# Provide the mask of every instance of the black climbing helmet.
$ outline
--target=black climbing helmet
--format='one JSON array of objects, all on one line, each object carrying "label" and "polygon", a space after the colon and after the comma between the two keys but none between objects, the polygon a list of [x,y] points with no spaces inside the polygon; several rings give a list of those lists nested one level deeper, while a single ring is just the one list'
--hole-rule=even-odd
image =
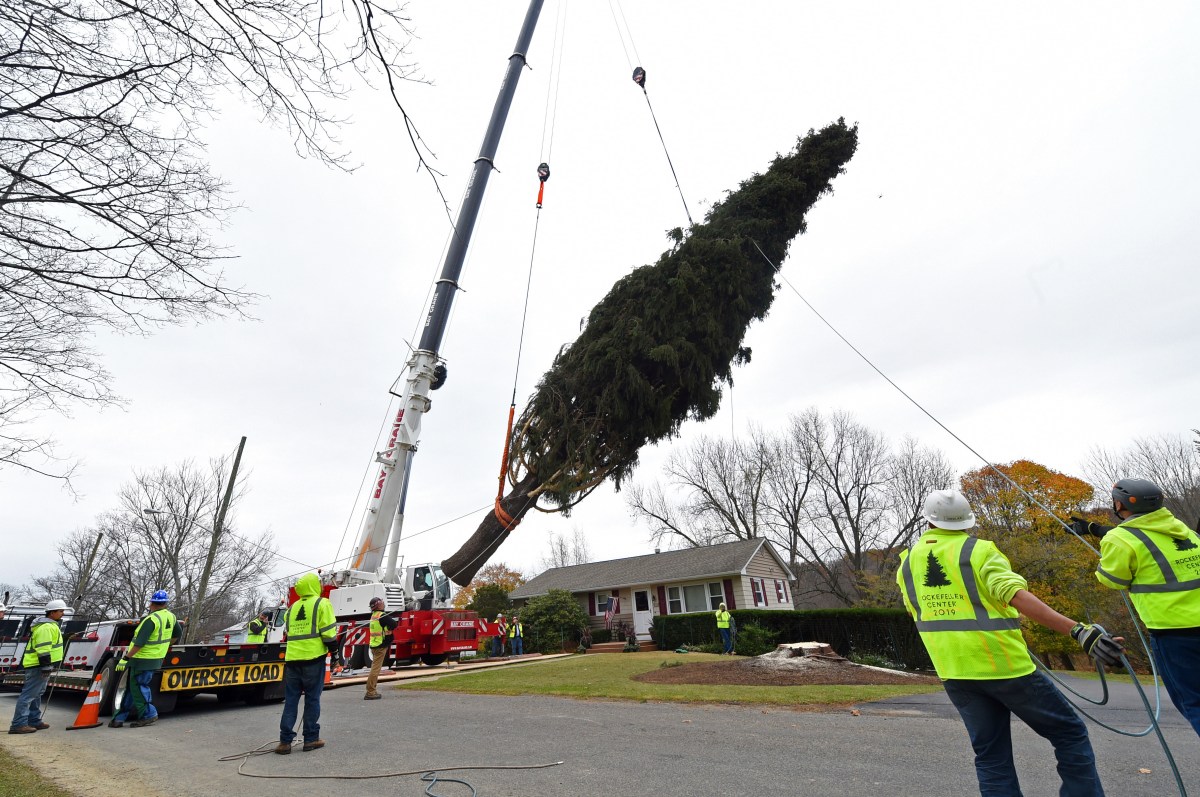
[{"label": "black climbing helmet", "polygon": [[1153,482],[1143,479],[1132,478],[1119,480],[1113,487],[1111,493],[1114,504],[1120,503],[1128,510],[1136,514],[1148,513],[1162,508],[1164,496],[1162,490]]}]

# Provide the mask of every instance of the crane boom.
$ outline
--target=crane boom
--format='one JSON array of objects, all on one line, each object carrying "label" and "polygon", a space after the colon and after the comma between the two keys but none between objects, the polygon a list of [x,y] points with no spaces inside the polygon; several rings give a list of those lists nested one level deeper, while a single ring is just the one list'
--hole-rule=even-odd
[{"label": "crane boom", "polygon": [[388,565],[381,580],[395,582],[396,553],[403,524],[406,494],[423,417],[432,405],[429,396],[437,376],[438,352],[447,327],[451,307],[474,227],[493,166],[495,156],[544,0],[531,0],[513,53],[508,60],[508,64],[480,151],[468,182],[452,239],[429,306],[419,344],[407,363],[400,407],[393,423],[386,449],[376,455],[379,471],[372,487],[351,566],[365,580],[378,573],[386,553]]}]

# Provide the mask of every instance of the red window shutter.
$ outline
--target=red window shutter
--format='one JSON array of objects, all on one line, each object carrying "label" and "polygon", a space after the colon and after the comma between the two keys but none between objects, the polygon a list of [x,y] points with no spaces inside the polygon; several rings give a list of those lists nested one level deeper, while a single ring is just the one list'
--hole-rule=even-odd
[{"label": "red window shutter", "polygon": [[589,616],[596,616],[596,598],[594,592],[588,592],[588,610]]},{"label": "red window shutter", "polygon": [[727,608],[730,612],[737,608],[736,596],[734,591],[732,579],[723,579],[723,587]]},{"label": "red window shutter", "polygon": [[659,607],[659,613],[662,615],[666,615],[669,613],[669,609],[666,594],[665,585],[657,585],[657,592]]},{"label": "red window shutter", "polygon": [[788,588],[788,584],[786,578],[781,581],[783,588],[784,602],[790,602],[790,598]]},{"label": "red window shutter", "polygon": [[769,602],[768,595],[765,588],[765,578],[760,580],[760,584],[762,588],[763,600],[763,606],[769,606]]}]

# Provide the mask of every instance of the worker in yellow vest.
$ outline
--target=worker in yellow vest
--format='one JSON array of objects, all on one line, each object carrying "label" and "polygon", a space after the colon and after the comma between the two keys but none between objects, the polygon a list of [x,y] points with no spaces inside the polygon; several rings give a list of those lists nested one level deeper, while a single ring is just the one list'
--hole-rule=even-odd
[{"label": "worker in yellow vest", "polygon": [[278,754],[289,754],[296,735],[295,728],[301,694],[305,701],[303,717],[303,751],[322,749],[325,743],[320,737],[320,696],[323,689],[327,655],[337,647],[337,629],[335,616],[329,600],[322,596],[322,586],[318,576],[311,572],[300,576],[293,588],[298,598],[288,609],[285,616],[286,642],[284,673],[284,707],[280,724],[280,740],[274,751]]},{"label": "worker in yellow vest", "polygon": [[366,685],[365,700],[378,700],[382,697],[377,690],[378,679],[393,642],[393,632],[399,623],[393,614],[385,614],[386,603],[383,598],[377,596],[371,599],[369,605],[372,611],[369,628],[369,643],[372,656],[372,662]]},{"label": "worker in yellow vest", "polygon": [[1101,797],[1103,793],[1086,727],[1070,705],[1045,674],[1037,672],[1020,631],[1020,614],[1059,633],[1070,634],[1095,660],[1111,666],[1120,663],[1121,641],[1108,635],[1102,627],[1078,623],[1058,613],[1027,590],[1027,581],[1015,572],[995,544],[966,534],[976,521],[966,498],[954,490],[934,491],[924,502],[923,515],[930,527],[909,550],[902,552],[896,582],[948,696],[964,720],[975,754],[975,764],[981,795],[1021,795],[1013,758],[1010,721],[1013,713],[1053,745],[1058,763],[1062,797]]},{"label": "worker in yellow vest", "polygon": [[[1137,613],[1150,632],[1151,648],[1160,674],[1174,705],[1200,735],[1200,537],[1163,506],[1164,494],[1156,483],[1142,479],[1122,479],[1112,487],[1113,513],[1122,521],[1114,529],[1087,523],[1091,532],[1101,534],[1101,559],[1095,575],[1101,584],[1112,589],[1128,590]],[[1077,525],[1087,522],[1075,519]]]},{"label": "worker in yellow vest", "polygon": [[508,626],[508,635],[510,648],[509,653],[516,656],[523,655],[523,625],[520,620],[519,615],[514,615],[510,620]]},{"label": "worker in yellow vest", "polygon": [[128,723],[130,727],[144,727],[157,721],[158,713],[152,702],[151,684],[155,673],[159,670],[171,644],[181,636],[181,630],[174,614],[167,609],[169,594],[164,590],[158,590],[150,597],[149,612],[139,623],[135,630],[133,640],[115,669],[119,674],[128,668],[128,681],[121,707],[109,722],[109,727],[121,728],[130,716],[134,716],[134,720]]},{"label": "worker in yellow vest", "polygon": [[266,642],[269,627],[271,612],[267,609],[262,609],[256,617],[248,622],[247,631],[246,644],[262,644]]},{"label": "worker in yellow vest", "polygon": [[24,681],[8,733],[13,734],[28,734],[51,727],[42,720],[41,697],[46,688],[55,665],[62,661],[64,646],[59,624],[68,606],[61,600],[52,600],[46,604],[44,618],[38,618],[33,622],[22,660],[24,672]]},{"label": "worker in yellow vest", "polygon": [[717,628],[722,640],[723,648],[722,655],[733,655],[733,644],[731,626],[732,615],[728,612],[726,604],[722,602],[715,614]]}]

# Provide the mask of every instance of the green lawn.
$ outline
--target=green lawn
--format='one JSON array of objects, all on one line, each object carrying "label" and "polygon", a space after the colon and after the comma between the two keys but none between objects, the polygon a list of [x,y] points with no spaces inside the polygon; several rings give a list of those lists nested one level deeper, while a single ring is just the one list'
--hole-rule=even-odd
[{"label": "green lawn", "polygon": [[766,704],[786,706],[842,706],[884,698],[939,691],[940,685],[834,686],[794,686],[686,685],[643,683],[632,680],[632,676],[658,668],[665,662],[687,663],[718,660],[719,656],[711,654],[677,654],[670,652],[584,655],[533,664],[462,673],[429,681],[406,683],[396,688],[498,695],[541,695],[645,701]]},{"label": "green lawn", "polygon": [[59,788],[49,781],[41,777],[36,771],[21,760],[0,747],[0,797],[71,797],[70,793]]}]

